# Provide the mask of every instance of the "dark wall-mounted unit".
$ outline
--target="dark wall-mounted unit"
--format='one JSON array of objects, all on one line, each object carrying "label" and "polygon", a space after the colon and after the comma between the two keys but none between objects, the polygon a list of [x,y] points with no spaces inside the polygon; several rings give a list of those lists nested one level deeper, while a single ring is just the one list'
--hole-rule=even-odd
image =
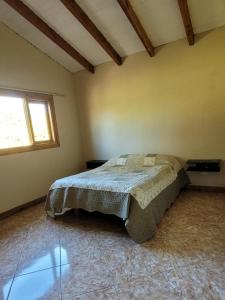
[{"label": "dark wall-mounted unit", "polygon": [[217,159],[203,160],[199,160],[193,159],[195,160],[188,160],[186,163],[187,166],[186,171],[197,172],[220,172],[220,170],[221,160]]}]

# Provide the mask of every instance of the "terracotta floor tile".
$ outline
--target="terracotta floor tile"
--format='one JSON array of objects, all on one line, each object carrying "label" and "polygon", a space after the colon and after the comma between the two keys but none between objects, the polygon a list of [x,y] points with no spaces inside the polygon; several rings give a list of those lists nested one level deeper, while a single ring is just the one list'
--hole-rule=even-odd
[{"label": "terracotta floor tile", "polygon": [[156,276],[149,281],[133,283],[129,285],[121,286],[117,289],[117,293],[120,300],[131,300],[129,299],[136,300],[159,300],[157,299],[164,300],[162,299],[169,300],[176,300],[181,299],[181,292],[171,287],[172,286],[168,283],[163,274],[158,273],[157,276]]},{"label": "terracotta floor tile", "polygon": [[15,273],[16,273],[9,299],[24,300],[42,299],[55,300],[61,299],[62,293],[62,300],[85,299],[137,299],[144,300],[148,299],[215,300],[225,300],[225,194],[184,191],[165,214],[161,222],[157,227],[156,234],[151,240],[139,245],[130,239],[121,220],[112,216],[95,213],[91,214],[83,211],[70,212],[54,220],[46,217],[43,204],[36,205],[15,215],[0,221],[0,299],[7,299],[7,295]]},{"label": "terracotta floor tile", "polygon": [[76,265],[67,265],[61,266],[62,284],[62,293],[66,299],[70,296],[72,300],[74,296],[76,296],[93,291],[97,291],[105,289],[110,287],[115,284],[113,275],[110,271],[105,263],[99,261],[95,261],[91,262],[89,261],[87,262],[81,262]]},{"label": "terracotta floor tile", "polygon": [[[83,294],[80,295],[73,298],[75,300],[97,300],[95,299],[102,300],[119,300],[119,299],[115,290],[116,289],[110,288],[109,289],[105,289],[98,291],[91,292]],[[71,300],[71,297],[69,296],[67,297],[63,297],[63,300]]]},{"label": "terracotta floor tile", "polygon": [[98,250],[98,245],[94,240],[90,239],[85,239],[85,238],[82,240],[78,240],[76,239],[65,242],[66,241],[61,241],[61,264],[75,264],[81,261],[88,261],[98,255],[97,248]]},{"label": "terracotta floor tile", "polygon": [[5,238],[3,241],[1,239],[0,248],[0,276],[13,276],[16,270],[18,263],[20,259],[24,243],[24,239],[22,238],[20,239],[8,238],[6,242]]}]

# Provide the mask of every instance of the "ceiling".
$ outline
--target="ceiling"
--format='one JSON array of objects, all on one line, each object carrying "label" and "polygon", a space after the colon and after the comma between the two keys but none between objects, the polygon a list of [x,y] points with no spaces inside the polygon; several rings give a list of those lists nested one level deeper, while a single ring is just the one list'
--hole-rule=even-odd
[{"label": "ceiling", "polygon": [[[112,59],[66,8],[59,0],[22,0],[28,6],[71,45],[78,51],[91,63],[95,66],[105,62],[112,61]],[[144,51],[145,49],[133,28],[116,0],[76,0],[77,4],[82,8],[119,54],[124,57],[137,52]],[[186,37],[184,27],[178,5],[176,0],[130,0],[134,10],[155,47]],[[0,21],[34,45],[71,72],[76,72],[85,68],[81,65],[55,44],[2,0],[0,0]],[[225,0],[189,0],[188,4],[193,27],[195,33],[203,32],[218,27],[225,25]]]}]

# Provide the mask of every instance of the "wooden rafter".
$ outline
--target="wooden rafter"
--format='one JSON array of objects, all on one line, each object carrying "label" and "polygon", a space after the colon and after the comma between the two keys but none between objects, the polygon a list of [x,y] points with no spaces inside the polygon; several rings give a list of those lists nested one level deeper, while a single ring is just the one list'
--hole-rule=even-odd
[{"label": "wooden rafter", "polygon": [[56,32],[46,23],[38,16],[27,6],[20,0],[3,0],[27,20],[31,23],[44,34],[51,40],[66,52],[77,61],[82,65],[89,71],[94,74],[94,66],[88,61],[76,50],[66,41]]},{"label": "wooden rafter", "polygon": [[185,29],[189,45],[193,45],[194,43],[194,33],[191,20],[188,6],[187,1],[188,0],[178,0],[178,4],[180,9],[181,14]]},{"label": "wooden rafter", "polygon": [[102,47],[108,54],[118,65],[122,65],[122,59],[120,56],[96,26],[91,20],[88,16],[74,0],[61,0],[61,1],[64,5],[73,15],[86,29],[93,37]]},{"label": "wooden rafter", "polygon": [[148,36],[139,19],[133,9],[131,4],[130,4],[129,0],[117,0],[117,1],[126,15],[134,29],[138,35],[146,49],[150,56],[154,56],[155,53],[154,48]]}]

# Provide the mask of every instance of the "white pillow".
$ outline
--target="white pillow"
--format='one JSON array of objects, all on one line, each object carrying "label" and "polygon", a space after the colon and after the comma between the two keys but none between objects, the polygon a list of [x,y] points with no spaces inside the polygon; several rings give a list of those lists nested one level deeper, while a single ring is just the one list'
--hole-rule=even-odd
[{"label": "white pillow", "polygon": [[126,164],[127,158],[125,158],[121,157],[117,159],[116,164],[116,165],[120,166],[124,166]]},{"label": "white pillow", "polygon": [[144,157],[144,166],[154,166],[156,162],[156,156],[150,155],[148,155]]},{"label": "white pillow", "polygon": [[157,155],[157,158],[156,163],[160,165],[166,164],[171,166],[173,170],[175,170],[176,172],[180,172],[179,171],[182,167],[182,166],[178,160],[174,157],[170,155]]}]

